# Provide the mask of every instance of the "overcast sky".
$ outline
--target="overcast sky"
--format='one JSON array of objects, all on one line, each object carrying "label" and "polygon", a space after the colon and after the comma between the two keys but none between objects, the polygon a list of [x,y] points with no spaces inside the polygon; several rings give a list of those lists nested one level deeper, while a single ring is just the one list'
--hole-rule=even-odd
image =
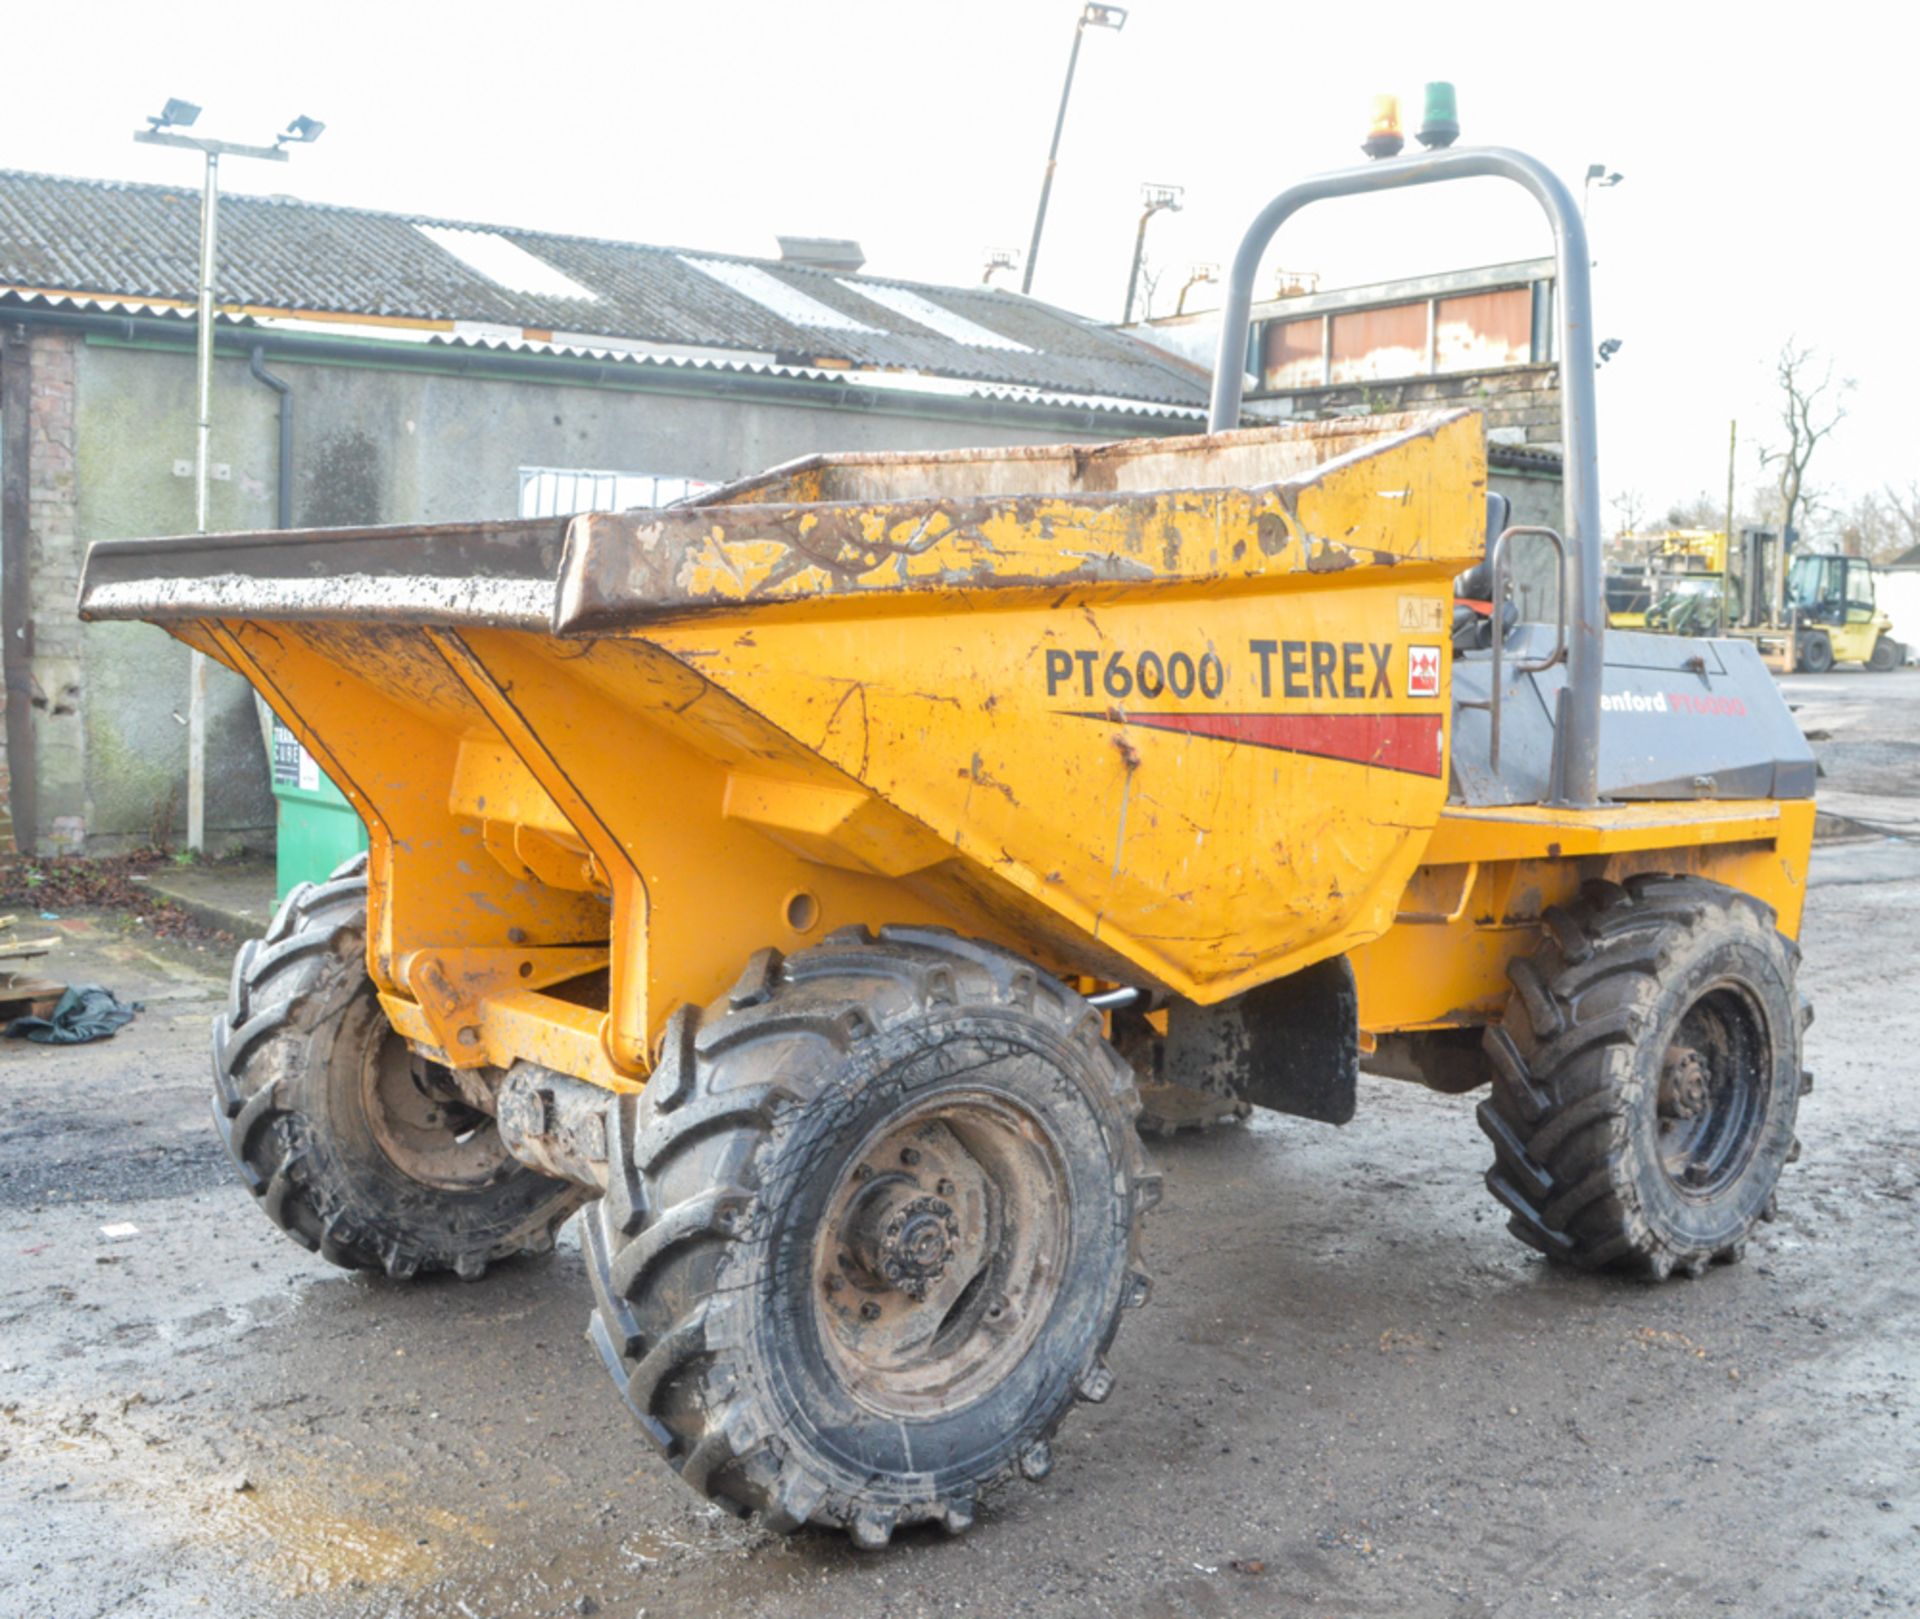
[{"label": "overcast sky", "polygon": [[[1641,489],[1652,507],[1725,484],[1728,419],[1740,418],[1742,485],[1762,481],[1750,446],[1777,433],[1770,359],[1790,334],[1824,349],[1856,384],[1849,420],[1814,464],[1813,480],[1846,497],[1920,475],[1912,393],[1920,368],[1920,322],[1891,319],[1881,287],[1906,283],[1914,249],[1913,26],[1898,7],[1664,4],[1299,6],[1226,0],[1138,0],[1122,33],[1088,30],[1034,293],[1103,320],[1120,315],[1142,180],[1185,185],[1186,211],[1154,220],[1151,251],[1176,286],[1190,262],[1228,260],[1243,224],[1274,190],[1302,174],[1356,160],[1371,93],[1399,90],[1413,125],[1424,79],[1454,81],[1466,140],[1529,148],[1575,185],[1595,160],[1627,177],[1592,200],[1599,329],[1624,345],[1600,378],[1603,489]],[[0,37],[10,89],[0,100],[0,167],[197,184],[197,158],[133,146],[129,133],[170,94],[203,103],[202,132],[263,141],[297,112],[327,121],[325,137],[284,166],[230,162],[230,189],[643,241],[771,255],[776,231],[857,237],[874,272],[955,284],[978,282],[986,248],[1024,248],[1079,0],[709,0],[439,4],[121,5],[13,6]],[[1522,194],[1482,181],[1399,198],[1321,205],[1290,227],[1273,258],[1336,285],[1546,253],[1546,227]]]}]

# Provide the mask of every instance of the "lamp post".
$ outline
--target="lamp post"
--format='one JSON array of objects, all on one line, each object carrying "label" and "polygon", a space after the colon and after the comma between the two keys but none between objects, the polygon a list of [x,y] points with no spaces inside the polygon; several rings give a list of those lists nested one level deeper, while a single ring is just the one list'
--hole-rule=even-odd
[{"label": "lamp post", "polygon": [[1082,39],[1088,26],[1106,28],[1118,32],[1124,27],[1128,13],[1124,7],[1087,0],[1078,19],[1046,165],[1021,287],[1023,294],[1031,290],[1066,114]]},{"label": "lamp post", "polygon": [[1180,211],[1185,188],[1178,186],[1143,183],[1141,190],[1144,207],[1137,230],[1122,325],[1131,325],[1136,294],[1144,256],[1144,246],[1148,224],[1152,217],[1159,211]]},{"label": "lamp post", "polygon": [[1593,163],[1588,166],[1583,183],[1582,212],[1584,218],[1590,203],[1591,192],[1597,183],[1603,190],[1620,184],[1625,177],[1621,172],[1609,171],[1605,163]]},{"label": "lamp post", "polygon": [[1017,250],[1001,249],[989,249],[981,282],[982,286],[991,285],[994,274],[1002,270],[1016,269],[1021,261]]},{"label": "lamp post", "polygon": [[[134,133],[136,143],[198,150],[204,158],[200,225],[197,315],[197,416],[195,469],[195,530],[209,532],[212,368],[214,340],[213,296],[217,248],[218,166],[222,155],[286,162],[286,142],[310,143],[320,136],[325,124],[302,115],[291,122],[271,146],[243,145],[179,133],[196,122],[202,108],[179,98],[168,98],[160,114],[148,116],[149,128]],[[205,794],[207,659],[197,649],[190,654],[187,820],[189,849],[198,852],[205,848]]]},{"label": "lamp post", "polygon": [[1183,315],[1187,298],[1196,285],[1215,284],[1219,281],[1220,266],[1216,263],[1197,263],[1190,266],[1189,274],[1178,295],[1175,312],[1176,316]]}]

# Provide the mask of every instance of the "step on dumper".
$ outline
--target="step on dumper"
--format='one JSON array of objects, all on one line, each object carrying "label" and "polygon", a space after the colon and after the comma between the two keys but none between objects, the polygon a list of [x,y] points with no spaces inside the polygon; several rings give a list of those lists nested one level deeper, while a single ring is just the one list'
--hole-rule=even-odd
[{"label": "step on dumper", "polygon": [[1484,559],[1488,505],[1482,421],[1463,410],[1084,447],[814,457],[667,509],[485,524],[96,543],[81,590],[83,616],[154,621],[251,681],[363,815],[372,840],[365,866],[292,896],[266,939],[244,950],[215,1043],[217,1111],[246,1181],[292,1234],[347,1264],[467,1273],[538,1246],[586,1196],[597,1344],[642,1424],[690,1484],[780,1526],[843,1524],[868,1545],[919,1519],[963,1527],[982,1485],[1046,1468],[1048,1436],[1074,1398],[1103,1398],[1117,1312],[1145,1295],[1136,1228],[1155,1191],[1129,1122],[1139,1083],[1202,1090],[1333,1123],[1352,1115],[1358,1066],[1456,1092],[1485,1086],[1492,1186],[1518,1235],[1558,1260],[1662,1276],[1737,1254],[1791,1145],[1802,1013],[1791,983],[1813,813],[1811,757],[1749,647],[1621,635],[1580,652],[1580,570],[1565,570],[1561,624],[1517,626],[1486,647],[1455,623],[1455,578]]}]

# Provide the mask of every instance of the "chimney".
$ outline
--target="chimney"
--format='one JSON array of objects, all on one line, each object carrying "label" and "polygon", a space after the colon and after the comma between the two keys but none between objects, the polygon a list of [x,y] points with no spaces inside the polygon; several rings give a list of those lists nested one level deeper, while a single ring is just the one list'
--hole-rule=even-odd
[{"label": "chimney", "polygon": [[857,273],[865,263],[863,251],[856,241],[846,239],[780,235],[776,237],[782,262],[843,274]]}]

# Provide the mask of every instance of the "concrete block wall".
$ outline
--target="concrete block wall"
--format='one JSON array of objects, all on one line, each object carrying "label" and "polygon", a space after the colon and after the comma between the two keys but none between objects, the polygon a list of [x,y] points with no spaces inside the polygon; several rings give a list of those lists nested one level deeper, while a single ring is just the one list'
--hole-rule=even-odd
[{"label": "concrete block wall", "polygon": [[[1482,411],[1490,447],[1504,446],[1556,453],[1562,448],[1561,409],[1558,366],[1549,364],[1361,383],[1259,396],[1248,401],[1247,414],[1271,420],[1317,419],[1405,410],[1436,410],[1468,406]],[[1557,617],[1559,589],[1557,557],[1549,542],[1524,537],[1515,541],[1510,566],[1516,601],[1524,618],[1548,623]],[[1562,527],[1563,518],[1561,479],[1541,469],[1518,470],[1494,465],[1489,471],[1489,488],[1509,496],[1513,524]]]},{"label": "concrete block wall", "polygon": [[[141,624],[79,624],[74,609],[79,569],[90,540],[191,532],[194,482],[175,469],[194,455],[194,363],[189,351],[40,329],[34,338],[35,532],[32,566],[41,846],[101,853],[184,839],[188,650],[163,632]],[[267,367],[290,383],[296,411],[292,520],[297,527],[498,518],[516,515],[519,469],[533,465],[727,480],[815,451],[965,447],[1118,437],[967,419],[941,409],[919,416],[690,393],[652,393],[272,356]],[[276,515],[277,398],[235,357],[216,361],[212,462],[229,473],[212,484],[213,530],[271,529]],[[207,826],[210,850],[270,844],[275,813],[251,689],[217,664],[210,671]]]},{"label": "concrete block wall", "polygon": [[1315,419],[1406,410],[1433,410],[1468,405],[1483,411],[1490,443],[1558,449],[1561,417],[1558,366],[1548,364],[1501,368],[1497,370],[1345,384],[1250,397],[1247,416],[1276,420]]}]

